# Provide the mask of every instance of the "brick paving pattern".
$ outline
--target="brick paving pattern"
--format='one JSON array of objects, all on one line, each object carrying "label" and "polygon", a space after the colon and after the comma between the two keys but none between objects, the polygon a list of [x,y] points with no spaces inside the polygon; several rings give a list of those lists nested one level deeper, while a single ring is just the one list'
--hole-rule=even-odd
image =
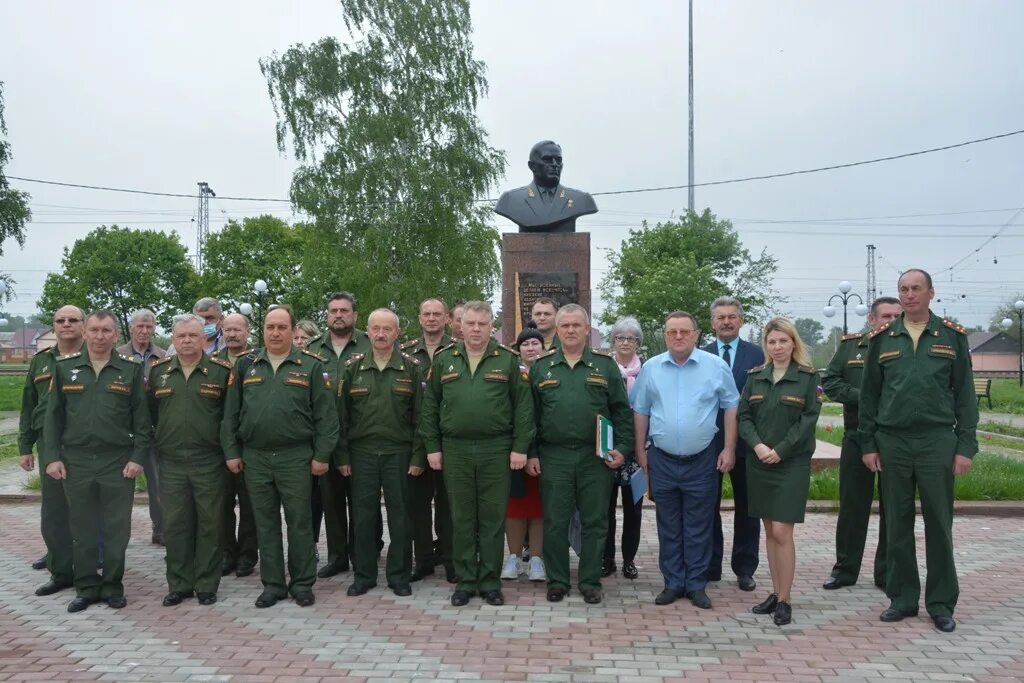
[{"label": "brick paving pattern", "polygon": [[193,599],[171,609],[159,605],[165,591],[162,548],[148,544],[149,524],[145,508],[137,505],[125,583],[129,606],[117,612],[99,604],[77,615],[65,612],[71,591],[40,599],[31,592],[47,578],[27,565],[43,552],[38,533],[38,504],[0,506],[0,681],[243,681],[247,682],[412,680],[647,681],[715,680],[839,682],[869,680],[1024,681],[1024,526],[1017,518],[958,517],[954,530],[962,588],[956,633],[935,632],[925,614],[898,624],[881,624],[876,618],[888,601],[870,582],[830,593],[819,588],[831,566],[834,515],[812,513],[798,531],[798,573],[794,590],[794,624],[780,628],[748,611],[770,591],[767,564],[762,561],[756,593],[743,593],[729,580],[708,587],[714,610],[698,610],[685,600],[660,608],[651,602],[661,588],[653,510],[645,514],[637,582],[618,577],[605,581],[605,603],[587,606],[575,591],[561,604],[547,604],[542,583],[505,582],[506,606],[495,608],[475,599],[465,608],[450,607],[451,588],[439,575],[415,584],[413,597],[399,598],[381,587],[358,599],[345,596],[351,573],[316,582],[317,605],[302,609],[289,602],[261,611],[252,605],[261,588],[257,577],[223,579],[218,604],[202,608]]}]

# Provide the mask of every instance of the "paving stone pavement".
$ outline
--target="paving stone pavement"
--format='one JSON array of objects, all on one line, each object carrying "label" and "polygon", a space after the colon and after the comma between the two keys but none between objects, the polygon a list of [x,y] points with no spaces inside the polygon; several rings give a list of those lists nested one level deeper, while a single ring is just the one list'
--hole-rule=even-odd
[{"label": "paving stone pavement", "polygon": [[[357,599],[344,595],[352,574],[317,581],[317,605],[301,609],[289,601],[261,611],[251,604],[260,591],[258,577],[224,579],[217,605],[202,608],[193,599],[175,608],[163,608],[163,549],[149,544],[147,509],[137,505],[125,583],[129,606],[117,612],[98,605],[76,615],[65,612],[70,591],[39,599],[31,591],[46,578],[27,564],[43,552],[38,533],[38,504],[0,505],[0,681],[235,681],[239,682],[459,680],[586,681],[776,680],[841,682],[870,680],[1023,681],[1024,669],[1024,529],[1017,518],[958,517],[954,531],[962,586],[956,633],[937,633],[924,615],[896,624],[881,624],[876,618],[888,601],[869,583],[829,593],[819,587],[831,567],[835,516],[811,513],[797,532],[798,566],[794,597],[795,623],[780,629],[748,609],[763,598],[770,583],[766,563],[758,570],[758,591],[744,594],[729,580],[710,585],[714,610],[700,611],[685,601],[659,608],[651,601],[661,589],[653,511],[645,515],[636,582],[617,576],[605,582],[605,603],[587,606],[575,591],[559,605],[546,603],[542,583],[505,582],[506,606],[490,607],[477,598],[462,609],[448,604],[451,588],[439,575],[415,584],[413,597],[399,598],[380,587]],[[868,542],[873,548],[876,518]]]}]

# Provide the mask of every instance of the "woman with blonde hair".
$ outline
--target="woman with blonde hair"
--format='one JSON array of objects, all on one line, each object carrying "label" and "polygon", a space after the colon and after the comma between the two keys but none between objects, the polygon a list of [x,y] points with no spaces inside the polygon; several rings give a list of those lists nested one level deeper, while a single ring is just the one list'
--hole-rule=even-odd
[{"label": "woman with blonde hair", "polygon": [[763,519],[767,553],[773,588],[768,598],[751,609],[756,614],[772,614],[776,625],[789,624],[792,618],[791,594],[796,562],[794,536],[794,524],[803,522],[809,486],[810,461],[816,446],[815,429],[821,405],[817,374],[810,361],[810,355],[793,324],[785,318],[774,318],[765,325],[761,342],[768,362],[751,370],[741,397],[738,413],[740,438],[752,448],[754,457],[746,457],[749,515]]}]

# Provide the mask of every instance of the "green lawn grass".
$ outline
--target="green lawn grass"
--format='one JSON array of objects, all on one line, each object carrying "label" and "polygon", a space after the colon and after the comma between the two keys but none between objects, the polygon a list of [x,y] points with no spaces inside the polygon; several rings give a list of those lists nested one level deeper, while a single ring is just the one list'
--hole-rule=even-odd
[{"label": "green lawn grass", "polygon": [[842,445],[843,436],[845,432],[844,427],[840,426],[816,426],[816,438],[822,441],[839,446]]},{"label": "green lawn grass", "polygon": [[820,415],[831,416],[841,416],[843,413],[843,409],[841,405],[823,405],[820,411]]},{"label": "green lawn grass", "polygon": [[0,411],[20,411],[22,396],[25,380],[25,376],[0,376]]},{"label": "green lawn grass", "polygon": [[1024,438],[1024,428],[1018,427],[1001,422],[987,421],[979,423],[978,428],[980,431],[984,431],[1011,436],[1021,437]]},{"label": "green lawn grass", "polygon": [[[1020,415],[1024,414],[1024,388],[1020,387],[1018,378],[1012,379],[993,379],[992,384],[992,407],[990,411],[1016,414]],[[980,405],[983,410],[989,410],[987,401],[983,398]]]}]

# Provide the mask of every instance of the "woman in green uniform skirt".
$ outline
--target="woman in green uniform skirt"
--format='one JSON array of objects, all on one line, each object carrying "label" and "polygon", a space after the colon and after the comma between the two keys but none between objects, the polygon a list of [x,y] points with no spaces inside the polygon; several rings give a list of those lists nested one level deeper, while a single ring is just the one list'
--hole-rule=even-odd
[{"label": "woman in green uniform skirt", "polygon": [[773,318],[764,328],[761,341],[768,362],[750,370],[738,409],[739,429],[741,440],[752,448],[756,457],[746,456],[749,515],[763,520],[769,566],[774,590],[767,599],[752,608],[755,614],[772,614],[776,625],[791,623],[791,591],[795,570],[794,524],[803,522],[809,486],[810,462],[816,445],[815,428],[820,409],[820,396],[817,373],[810,364],[810,356],[794,325],[785,318]]}]

